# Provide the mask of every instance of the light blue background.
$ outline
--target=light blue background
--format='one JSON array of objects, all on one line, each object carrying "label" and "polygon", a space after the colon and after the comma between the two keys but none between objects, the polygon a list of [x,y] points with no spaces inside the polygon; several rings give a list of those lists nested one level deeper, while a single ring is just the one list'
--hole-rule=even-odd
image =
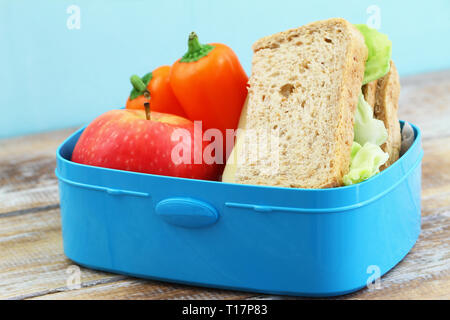
[{"label": "light blue background", "polygon": [[[130,91],[129,76],[133,73],[143,74],[163,64],[171,64],[185,52],[188,32],[196,30],[202,42],[223,42],[233,48],[238,55],[246,71],[250,72],[251,54],[251,44],[260,37],[317,20],[341,16],[355,23],[365,23],[370,15],[365,10],[371,5],[378,5],[381,10],[381,31],[388,34],[393,43],[393,57],[401,75],[405,75],[450,67],[450,0],[404,1],[376,1],[372,0],[346,1],[319,0],[307,1],[282,0],[270,1],[255,0],[251,1],[237,0],[220,1],[196,0],[189,1],[97,0],[74,0],[70,1],[52,0],[31,1],[15,0],[0,0],[0,137],[5,137],[84,124],[110,108],[123,106]],[[68,30],[66,24],[69,15],[66,10],[73,3],[81,8],[81,29]]]}]

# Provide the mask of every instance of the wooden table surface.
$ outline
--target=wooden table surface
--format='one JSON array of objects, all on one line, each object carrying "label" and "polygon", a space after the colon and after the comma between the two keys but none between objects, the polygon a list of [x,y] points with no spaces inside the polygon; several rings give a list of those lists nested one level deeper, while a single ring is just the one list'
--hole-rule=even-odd
[{"label": "wooden table surface", "polygon": [[[54,174],[56,147],[76,129],[67,129],[47,133],[0,140],[0,298],[7,299],[224,299],[274,299],[283,297],[196,287],[145,280],[80,268],[80,288],[74,288],[67,280],[72,275],[74,263],[67,259],[63,254],[57,181]],[[418,241],[406,258],[381,279],[381,289],[365,289],[338,299],[450,299],[450,70],[401,78],[400,118],[418,125],[423,130],[423,146],[425,153],[423,160],[422,201],[422,231]]]}]

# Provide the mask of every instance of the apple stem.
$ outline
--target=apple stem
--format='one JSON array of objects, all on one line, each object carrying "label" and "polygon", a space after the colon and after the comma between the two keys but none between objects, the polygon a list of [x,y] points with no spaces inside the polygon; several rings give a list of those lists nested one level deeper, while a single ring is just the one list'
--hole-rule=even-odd
[{"label": "apple stem", "polygon": [[143,94],[146,100],[147,100],[144,104],[145,111],[147,120],[151,120],[150,103],[149,104],[150,98],[150,93],[147,88],[146,86],[140,77],[136,75],[132,75],[130,79],[133,86],[135,90],[136,90],[140,93],[138,94]]},{"label": "apple stem", "polygon": [[150,94],[148,90],[145,90],[144,92],[144,96],[147,100],[144,104],[145,111],[146,117],[147,120],[151,120],[151,113],[149,99],[150,101]]}]

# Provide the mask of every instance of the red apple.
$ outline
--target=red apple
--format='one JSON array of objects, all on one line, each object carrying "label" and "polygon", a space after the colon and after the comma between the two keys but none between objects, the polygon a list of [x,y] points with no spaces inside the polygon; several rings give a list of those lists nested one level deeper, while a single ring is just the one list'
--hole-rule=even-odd
[{"label": "red apple", "polygon": [[81,135],[74,149],[72,156],[72,161],[83,164],[130,171],[187,178],[211,180],[216,180],[222,167],[216,163],[208,164],[203,161],[203,151],[207,144],[203,142],[201,128],[194,133],[194,123],[187,119],[175,115],[156,112],[151,112],[151,119],[147,120],[144,110],[119,109],[109,111],[96,118],[93,122],[88,125]]}]

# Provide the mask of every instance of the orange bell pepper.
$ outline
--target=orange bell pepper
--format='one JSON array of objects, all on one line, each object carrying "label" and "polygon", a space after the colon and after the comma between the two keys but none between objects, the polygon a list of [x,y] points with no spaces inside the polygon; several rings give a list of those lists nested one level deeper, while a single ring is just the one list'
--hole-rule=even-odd
[{"label": "orange bell pepper", "polygon": [[[150,109],[157,112],[173,114],[183,117],[187,116],[173,92],[171,87],[169,78],[170,74],[170,66],[160,66],[152,72],[145,75],[141,80],[146,86],[146,88],[150,96]],[[133,89],[126,103],[126,109],[144,109],[144,104],[148,101],[144,94],[142,88],[137,88],[133,82]]]},{"label": "orange bell pepper", "polygon": [[197,36],[193,31],[189,36],[187,53],[173,64],[170,76],[170,81],[173,91],[181,104],[189,119],[193,120],[201,120],[203,129],[217,128],[222,132],[225,146],[226,129],[237,129],[240,114],[248,92],[247,87],[248,78],[236,55],[231,48],[223,44],[217,43],[201,45]]}]

